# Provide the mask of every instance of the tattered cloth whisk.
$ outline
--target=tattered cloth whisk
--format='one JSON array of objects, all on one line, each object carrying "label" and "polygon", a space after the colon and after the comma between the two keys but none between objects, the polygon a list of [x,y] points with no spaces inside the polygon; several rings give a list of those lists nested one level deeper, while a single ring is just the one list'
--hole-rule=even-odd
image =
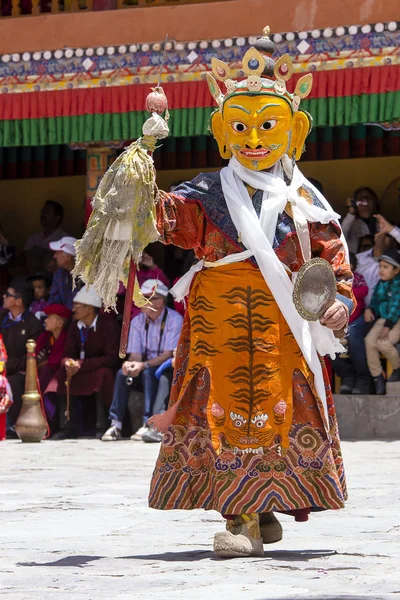
[{"label": "tattered cloth whisk", "polygon": [[[159,238],[156,226],[155,203],[155,173],[152,155],[158,140],[168,137],[169,129],[166,121],[169,117],[167,99],[160,84],[164,58],[160,68],[158,84],[146,98],[146,108],[151,114],[142,127],[143,136],[131,144],[116,160],[107,171],[99,185],[92,203],[93,210],[83,238],[76,243],[76,263],[73,273],[74,278],[80,277],[87,285],[92,285],[102,300],[106,309],[116,308],[116,297],[120,280],[126,287],[126,291],[120,347],[120,357],[125,358],[129,329],[132,299],[137,306],[143,306],[147,301],[141,294],[139,286],[135,285],[137,266],[144,248]],[[165,112],[165,121],[160,115]]]}]

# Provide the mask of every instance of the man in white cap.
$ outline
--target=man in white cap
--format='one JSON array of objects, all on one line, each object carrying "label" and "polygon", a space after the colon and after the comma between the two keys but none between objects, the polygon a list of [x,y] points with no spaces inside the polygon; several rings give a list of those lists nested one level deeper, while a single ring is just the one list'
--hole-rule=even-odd
[{"label": "man in white cap", "polygon": [[75,294],[78,290],[79,286],[73,291],[73,281],[71,273],[75,265],[75,246],[76,238],[67,236],[57,241],[51,242],[49,245],[50,249],[54,251],[54,257],[59,267],[54,275],[48,302],[50,304],[63,304],[72,310],[73,298]]},{"label": "man in white cap", "polygon": [[150,279],[143,283],[141,290],[144,296],[149,299],[149,304],[141,309],[141,313],[132,319],[130,329],[127,349],[129,354],[129,358],[118,372],[115,381],[113,399],[109,413],[111,421],[111,426],[103,436],[102,441],[115,441],[121,439],[122,424],[127,408],[130,388],[143,389],[144,395],[144,417],[143,426],[130,439],[141,440],[143,434],[147,432],[147,421],[152,415],[158,389],[159,381],[155,375],[158,367],[172,357],[173,351],[177,346],[183,321],[182,316],[174,310],[166,307],[168,288],[161,281]]},{"label": "man in white cap", "polygon": [[60,415],[62,422],[65,411],[66,393],[65,382],[69,381],[70,404],[69,408],[70,420],[60,425],[65,430],[56,437],[76,437],[82,433],[87,433],[82,426],[82,414],[94,413],[96,408],[96,429],[99,433],[106,428],[106,415],[105,410],[111,405],[115,375],[120,363],[118,353],[119,345],[120,329],[113,315],[99,313],[102,305],[100,298],[93,289],[85,286],[76,295],[73,302],[74,323],[70,326],[64,350],[64,357],[62,361],[63,368],[58,379],[58,385],[56,391],[61,397]]}]

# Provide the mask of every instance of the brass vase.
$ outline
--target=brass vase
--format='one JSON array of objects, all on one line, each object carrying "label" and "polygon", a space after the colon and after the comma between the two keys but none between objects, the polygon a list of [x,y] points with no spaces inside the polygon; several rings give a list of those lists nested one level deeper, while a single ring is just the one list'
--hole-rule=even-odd
[{"label": "brass vase", "polygon": [[35,351],[36,343],[34,340],[28,340],[26,344],[27,352],[26,378],[25,381],[25,392],[22,397],[23,403],[19,416],[15,425],[15,429],[18,435],[23,442],[40,442],[43,438],[47,430],[47,424],[43,416],[40,400],[40,394],[38,389],[37,370],[37,364]]}]

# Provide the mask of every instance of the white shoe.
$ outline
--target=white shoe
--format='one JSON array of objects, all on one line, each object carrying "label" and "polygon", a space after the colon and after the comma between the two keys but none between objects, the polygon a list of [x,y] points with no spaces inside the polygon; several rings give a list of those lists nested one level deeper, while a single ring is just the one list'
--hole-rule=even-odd
[{"label": "white shoe", "polygon": [[132,435],[131,435],[130,439],[134,441],[142,441],[142,435],[149,430],[147,426],[142,426],[137,432]]},{"label": "white shoe", "polygon": [[142,441],[148,443],[158,443],[162,442],[163,436],[164,435],[160,432],[151,428],[148,428],[142,435]]},{"label": "white shoe", "polygon": [[103,435],[101,438],[101,441],[117,441],[122,439],[121,431],[116,425],[112,425]]},{"label": "white shoe", "polygon": [[258,516],[251,518],[244,523],[240,516],[234,521],[227,521],[227,531],[216,533],[214,537],[214,551],[217,556],[225,558],[245,557],[256,556],[260,557],[264,556],[263,541],[261,538],[259,525]]}]

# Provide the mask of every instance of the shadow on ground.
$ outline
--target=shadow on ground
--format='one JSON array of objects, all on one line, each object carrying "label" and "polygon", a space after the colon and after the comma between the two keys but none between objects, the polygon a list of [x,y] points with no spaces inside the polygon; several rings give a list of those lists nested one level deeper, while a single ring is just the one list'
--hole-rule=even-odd
[{"label": "shadow on ground", "polygon": [[122,559],[137,560],[150,560],[170,562],[191,562],[200,560],[205,559],[210,559],[214,558],[214,553],[211,551],[202,551],[195,550],[191,551],[169,552],[158,554],[137,555],[118,557]]},{"label": "shadow on ground", "polygon": [[91,562],[104,558],[103,556],[95,556],[77,555],[73,555],[62,558],[56,561],[42,563],[32,562],[21,562],[17,563],[17,566],[37,566],[60,567],[82,567],[86,565]]},{"label": "shadow on ground", "polygon": [[[124,556],[119,558],[134,560],[152,560],[170,562],[189,562],[206,559],[217,560],[227,560],[216,557],[214,553],[210,550],[198,551],[200,550],[194,550],[190,551],[169,552],[158,554],[138,555]],[[264,556],[256,559],[262,561],[266,559],[287,562],[306,562],[310,560],[333,556],[337,554],[336,550],[323,549],[319,550],[303,550],[287,551],[281,550],[265,552]]]}]

